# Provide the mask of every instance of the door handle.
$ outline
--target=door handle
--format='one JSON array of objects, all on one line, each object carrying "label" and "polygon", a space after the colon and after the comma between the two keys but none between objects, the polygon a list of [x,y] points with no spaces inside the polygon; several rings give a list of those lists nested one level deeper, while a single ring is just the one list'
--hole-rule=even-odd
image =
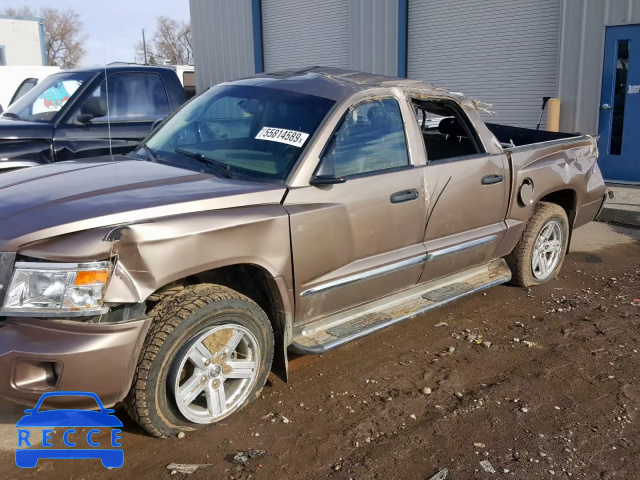
[{"label": "door handle", "polygon": [[608,104],[604,103],[606,104],[602,104],[601,107],[602,110],[611,110],[612,108],[612,106]]},{"label": "door handle", "polygon": [[414,189],[408,189],[410,190],[405,190],[395,193],[390,196],[391,203],[401,203],[414,200],[418,198],[419,194],[418,190]]},{"label": "door handle", "polygon": [[497,174],[490,174],[483,177],[482,178],[481,183],[484,185],[489,185],[496,184],[502,182],[504,178],[503,175]]}]

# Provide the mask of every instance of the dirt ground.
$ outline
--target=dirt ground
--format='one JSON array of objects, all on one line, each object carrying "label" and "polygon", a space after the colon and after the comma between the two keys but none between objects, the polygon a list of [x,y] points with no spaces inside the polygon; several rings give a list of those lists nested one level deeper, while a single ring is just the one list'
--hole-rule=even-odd
[{"label": "dirt ground", "polygon": [[[567,258],[560,279],[529,290],[502,285],[472,296],[319,357],[299,357],[292,360],[290,383],[271,377],[260,398],[228,421],[178,438],[159,440],[148,437],[127,419],[122,437],[126,465],[120,470],[105,470],[97,460],[40,461],[37,469],[21,470],[15,467],[12,451],[0,454],[0,478],[14,479],[41,478],[79,479],[136,478],[170,479],[232,478],[428,479],[442,469],[448,469],[447,479],[550,479],[571,477],[594,479],[636,479],[640,477],[640,258],[639,232],[596,224],[577,231],[575,240],[583,246]],[[231,462],[236,452],[258,448],[267,452],[241,468]],[[209,464],[190,475],[169,472],[166,467],[170,462]],[[495,473],[486,472],[481,462],[488,461]],[[126,420],[126,414],[119,408],[118,417]]]}]

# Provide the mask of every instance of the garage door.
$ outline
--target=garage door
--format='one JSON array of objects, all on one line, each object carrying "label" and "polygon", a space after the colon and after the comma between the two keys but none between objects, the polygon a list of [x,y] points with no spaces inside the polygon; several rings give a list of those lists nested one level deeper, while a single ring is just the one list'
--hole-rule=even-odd
[{"label": "garage door", "polygon": [[349,0],[262,0],[263,44],[265,71],[275,71],[288,68],[297,68],[316,65],[348,68],[350,61],[349,38]]},{"label": "garage door", "polygon": [[409,0],[408,77],[424,80],[454,91],[461,91],[470,96],[491,104],[496,115],[484,120],[526,127],[536,127],[543,96],[557,97],[561,11],[561,0],[433,0]]}]

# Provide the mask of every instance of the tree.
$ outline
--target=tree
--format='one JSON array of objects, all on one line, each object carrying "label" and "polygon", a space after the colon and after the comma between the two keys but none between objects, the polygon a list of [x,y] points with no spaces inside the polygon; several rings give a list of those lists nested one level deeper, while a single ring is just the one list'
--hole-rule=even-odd
[{"label": "tree", "polygon": [[[156,18],[156,26],[155,31],[151,40],[147,42],[147,60],[150,64],[152,59],[156,62],[165,62],[171,64],[190,64],[193,60],[192,36],[190,23],[186,22],[179,22],[166,16],[160,16]],[[136,52],[136,56],[144,58],[144,48],[141,40],[135,44]]]},{"label": "tree", "polygon": [[[43,20],[45,36],[45,49],[49,65],[56,65],[62,68],[72,68],[77,66],[85,54],[83,44],[87,37],[81,34],[82,25],[79,14],[72,9],[60,10],[50,7],[41,9],[40,16]],[[39,16],[28,6],[24,6],[19,9],[6,8],[4,13],[11,16],[22,17],[32,17]]]},{"label": "tree", "polygon": [[77,66],[85,54],[85,49],[83,45],[87,37],[81,34],[82,23],[79,14],[72,9],[60,10],[48,7],[42,9],[42,15],[44,23],[45,37],[45,45],[49,65],[56,65],[62,68],[72,68]]}]

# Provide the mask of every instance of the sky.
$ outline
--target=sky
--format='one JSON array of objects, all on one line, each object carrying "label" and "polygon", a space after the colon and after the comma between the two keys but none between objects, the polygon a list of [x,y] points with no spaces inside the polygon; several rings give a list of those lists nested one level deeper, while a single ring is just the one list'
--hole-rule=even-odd
[{"label": "sky", "polygon": [[116,61],[135,62],[135,43],[142,38],[141,28],[145,28],[148,42],[153,33],[156,17],[162,15],[178,20],[189,21],[189,0],[109,0],[105,1],[91,0],[0,0],[0,12],[9,7],[20,8],[26,4],[36,11],[45,6],[61,9],[72,8],[79,14],[83,23],[82,31],[87,37],[85,44],[86,54],[79,66],[94,66]]}]

